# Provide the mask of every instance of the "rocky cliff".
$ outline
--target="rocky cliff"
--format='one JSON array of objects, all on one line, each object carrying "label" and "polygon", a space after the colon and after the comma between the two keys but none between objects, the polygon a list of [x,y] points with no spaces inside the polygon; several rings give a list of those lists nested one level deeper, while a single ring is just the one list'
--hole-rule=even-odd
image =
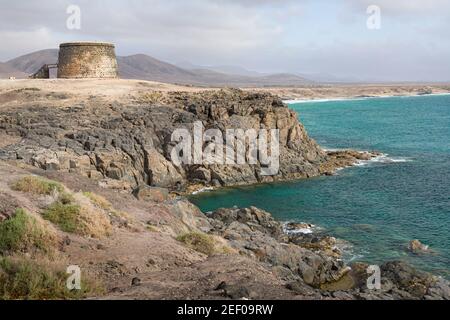
[{"label": "rocky cliff", "polygon": [[[303,126],[299,123],[297,115],[275,96],[261,93],[255,94],[229,89],[217,91],[208,91],[197,93],[171,92],[163,94],[158,92],[147,92],[144,96],[126,103],[118,101],[110,102],[94,97],[72,100],[70,105],[62,107],[57,102],[70,98],[62,94],[44,93],[40,91],[7,92],[2,95],[17,95],[25,100],[17,106],[9,107],[6,103],[0,113],[0,134],[18,142],[0,148],[0,160],[18,160],[45,170],[54,170],[77,173],[113,187],[131,189],[144,185],[168,188],[179,191],[206,186],[229,186],[309,177],[331,172],[339,166],[345,166],[372,155],[347,152],[327,154],[308,136]],[[238,165],[192,165],[175,166],[171,158],[171,151],[175,144],[170,138],[174,130],[184,128],[192,131],[193,124],[200,121],[206,129],[220,129],[223,133],[227,129],[278,129],[280,140],[280,170],[275,176],[262,176],[261,163]],[[50,97],[39,103],[43,95]]]}]

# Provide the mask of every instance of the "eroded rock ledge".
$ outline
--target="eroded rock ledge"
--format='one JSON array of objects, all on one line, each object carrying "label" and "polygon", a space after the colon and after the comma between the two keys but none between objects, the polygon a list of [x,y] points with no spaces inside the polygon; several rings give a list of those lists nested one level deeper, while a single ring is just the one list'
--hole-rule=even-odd
[{"label": "eroded rock ledge", "polygon": [[[254,94],[232,89],[196,93],[170,92],[163,95],[155,93],[145,101],[138,100],[134,103],[107,102],[97,98],[81,101],[67,107],[59,107],[55,101],[40,102],[37,96],[32,104],[33,97],[13,107],[2,107],[0,114],[0,135],[13,142],[0,148],[0,160],[18,160],[45,170],[54,170],[77,173],[98,181],[104,186],[127,190],[143,185],[168,188],[176,191],[191,190],[207,186],[231,186],[303,178],[332,173],[339,167],[351,165],[360,159],[372,158],[376,154],[347,151],[339,152],[324,152],[307,134],[304,128],[298,121],[297,114],[285,105],[275,96],[263,93]],[[212,165],[185,165],[181,167],[174,166],[170,156],[174,144],[171,140],[171,134],[176,129],[185,128],[192,130],[193,123],[201,121],[206,129],[280,129],[280,170],[277,176],[261,176],[261,164],[232,166]],[[38,91],[29,94],[39,96],[43,94]]]}]

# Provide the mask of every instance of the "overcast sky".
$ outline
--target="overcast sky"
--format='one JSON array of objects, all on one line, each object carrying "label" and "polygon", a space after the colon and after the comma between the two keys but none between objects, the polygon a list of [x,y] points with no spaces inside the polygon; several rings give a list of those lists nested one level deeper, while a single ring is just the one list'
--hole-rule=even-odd
[{"label": "overcast sky", "polygon": [[[450,0],[226,0],[16,0],[0,0],[0,61],[6,61],[19,55],[46,48],[55,48],[62,42],[81,40],[97,40],[115,42],[118,55],[144,53],[172,63],[187,61],[199,65],[237,65],[260,72],[322,73],[365,80],[450,81]],[[69,16],[66,11],[70,4],[78,5],[81,10],[81,30],[68,30],[66,22]],[[367,24],[367,7],[376,4],[381,10],[381,29],[368,29]]]}]

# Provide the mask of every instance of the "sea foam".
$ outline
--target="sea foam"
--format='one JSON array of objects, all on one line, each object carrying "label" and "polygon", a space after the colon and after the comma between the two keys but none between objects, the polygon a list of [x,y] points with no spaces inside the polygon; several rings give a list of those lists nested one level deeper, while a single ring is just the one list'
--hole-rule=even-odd
[{"label": "sea foam", "polygon": [[200,189],[196,191],[192,192],[192,195],[196,195],[202,193],[210,191],[214,191],[215,189],[212,187],[206,187],[201,189]]},{"label": "sea foam", "polygon": [[283,102],[287,104],[291,104],[312,103],[333,102],[346,101],[358,101],[372,99],[398,98],[411,98],[420,97],[439,96],[443,96],[450,95],[450,93],[434,93],[428,94],[423,95],[419,94],[413,95],[385,95],[375,96],[353,97],[340,97],[334,98],[312,99],[298,99],[284,100]]},{"label": "sea foam", "polygon": [[389,164],[400,163],[413,162],[413,158],[403,157],[394,157],[390,156],[387,154],[382,154],[378,156],[369,160],[360,160],[354,165],[357,166],[366,166],[371,164],[375,164],[379,163],[384,164]]}]

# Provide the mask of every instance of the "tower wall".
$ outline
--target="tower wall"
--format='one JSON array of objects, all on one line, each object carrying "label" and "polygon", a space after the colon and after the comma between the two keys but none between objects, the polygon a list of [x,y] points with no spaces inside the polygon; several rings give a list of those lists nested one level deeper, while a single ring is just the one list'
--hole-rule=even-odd
[{"label": "tower wall", "polygon": [[115,53],[115,48],[113,44],[105,43],[81,42],[75,43],[65,43],[60,45],[58,65],[58,78],[118,78],[118,66]]}]

